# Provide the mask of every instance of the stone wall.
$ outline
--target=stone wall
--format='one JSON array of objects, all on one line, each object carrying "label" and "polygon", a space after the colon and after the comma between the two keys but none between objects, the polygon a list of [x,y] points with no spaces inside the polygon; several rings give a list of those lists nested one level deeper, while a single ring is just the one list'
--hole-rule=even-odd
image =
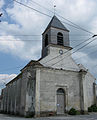
[{"label": "stone wall", "polygon": [[29,66],[22,70],[21,75],[20,73],[17,77],[10,81],[2,91],[2,98],[1,103],[2,103],[1,107],[1,111],[4,113],[8,113],[17,115],[26,116],[33,116],[35,113],[35,92],[36,76],[36,69],[32,67],[34,66]]},{"label": "stone wall", "polygon": [[71,108],[73,107],[77,109],[78,110],[80,110],[80,99],[79,82],[79,74],[78,72],[62,70],[58,70],[46,68],[43,68],[37,71],[38,72],[36,77],[38,77],[38,79],[36,79],[36,83],[41,85],[40,86],[39,89],[37,84],[36,86],[37,86],[39,93],[38,91],[37,100],[37,106],[36,106],[38,111],[36,112],[40,113],[38,112],[42,113],[51,112],[53,111],[55,113],[57,112],[56,105],[57,103],[56,92],[58,88],[63,88],[65,90],[66,98],[66,109],[67,111]]},{"label": "stone wall", "polygon": [[31,66],[24,69],[23,69],[21,74],[11,81],[5,86],[7,87],[3,89],[2,93],[1,110],[6,113],[17,114],[24,116],[35,116],[33,115],[39,116],[45,114],[43,115],[48,115],[53,114],[53,115],[57,113],[57,95],[56,91],[60,88],[64,89],[65,93],[65,105],[67,106],[64,106],[66,111],[70,110],[72,107],[78,110],[82,110],[82,106],[84,111],[85,110],[94,103],[94,97],[93,84],[95,79],[94,78],[89,72],[83,72],[68,70],[57,69],[53,68],[37,66],[35,67]]},{"label": "stone wall", "polygon": [[34,116],[35,114],[35,90],[36,86],[35,88],[36,80],[36,69],[34,69],[31,67],[27,68],[27,69],[23,74],[23,84],[25,81],[25,85],[23,86],[26,86],[21,88],[24,89],[25,89],[25,100],[22,98],[22,101],[25,101],[24,105],[25,105],[25,116]]},{"label": "stone wall", "polygon": [[20,110],[20,102],[21,88],[21,76],[18,77],[20,78],[16,78],[8,84],[7,83],[6,88],[3,89],[2,96],[2,112],[6,113],[15,114],[19,114]]},{"label": "stone wall", "polygon": [[[61,46],[53,45],[49,45],[48,48],[49,53],[48,56],[47,56],[39,61],[43,66],[45,66],[59,69],[63,69],[75,71],[79,71],[80,70],[78,66],[73,59],[72,60],[70,48],[65,47]],[[59,52],[61,50],[62,50],[63,50],[63,54],[61,56]]]},{"label": "stone wall", "polygon": [[95,94],[94,91],[95,93],[93,85],[95,83],[95,79],[88,71],[86,75],[85,74],[85,78],[83,82],[84,87],[83,85],[84,89],[84,108],[87,112],[88,107],[89,107],[95,103],[94,99],[95,100],[94,96],[95,98]]}]

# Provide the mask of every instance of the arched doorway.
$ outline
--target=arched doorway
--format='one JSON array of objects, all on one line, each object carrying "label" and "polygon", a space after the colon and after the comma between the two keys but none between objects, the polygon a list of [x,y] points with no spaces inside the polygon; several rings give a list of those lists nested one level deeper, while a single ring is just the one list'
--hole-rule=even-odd
[{"label": "arched doorway", "polygon": [[65,93],[64,89],[60,88],[57,90],[57,114],[64,114],[65,110]]}]

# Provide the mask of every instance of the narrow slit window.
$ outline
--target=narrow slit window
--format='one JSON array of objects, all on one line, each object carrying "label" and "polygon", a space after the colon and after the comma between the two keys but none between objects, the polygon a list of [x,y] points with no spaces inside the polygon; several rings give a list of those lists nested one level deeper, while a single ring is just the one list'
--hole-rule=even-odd
[{"label": "narrow slit window", "polygon": [[48,44],[48,34],[46,34],[45,39],[45,48]]}]

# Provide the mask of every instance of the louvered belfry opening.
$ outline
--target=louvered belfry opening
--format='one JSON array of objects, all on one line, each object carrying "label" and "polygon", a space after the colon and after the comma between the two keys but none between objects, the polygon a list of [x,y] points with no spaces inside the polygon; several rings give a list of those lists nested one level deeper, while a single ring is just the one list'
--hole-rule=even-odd
[{"label": "louvered belfry opening", "polygon": [[57,44],[59,45],[63,45],[63,34],[59,32],[57,35]]}]

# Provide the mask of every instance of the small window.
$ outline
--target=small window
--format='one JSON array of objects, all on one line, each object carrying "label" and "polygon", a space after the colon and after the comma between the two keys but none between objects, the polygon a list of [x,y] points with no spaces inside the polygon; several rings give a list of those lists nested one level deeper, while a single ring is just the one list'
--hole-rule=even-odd
[{"label": "small window", "polygon": [[45,37],[45,48],[48,44],[48,34],[46,34]]},{"label": "small window", "polygon": [[57,44],[59,45],[63,45],[63,34],[59,32],[57,35]]}]

